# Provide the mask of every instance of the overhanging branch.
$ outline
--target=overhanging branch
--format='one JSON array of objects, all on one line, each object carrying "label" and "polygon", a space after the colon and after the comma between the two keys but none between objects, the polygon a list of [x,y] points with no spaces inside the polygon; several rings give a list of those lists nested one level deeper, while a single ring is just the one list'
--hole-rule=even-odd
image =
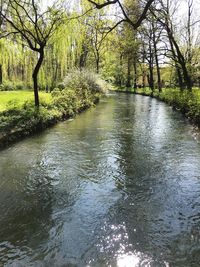
[{"label": "overhanging branch", "polygon": [[92,0],[87,0],[91,3],[98,9],[101,9],[105,7],[106,6],[114,4],[118,4],[124,16],[124,18],[121,22],[116,24],[117,27],[122,21],[129,23],[135,30],[140,26],[142,22],[146,17],[148,11],[151,5],[154,1],[155,0],[148,0],[143,9],[143,11],[139,17],[139,18],[136,22],[132,21],[126,12],[121,3],[119,0],[108,0],[105,2],[101,4],[97,3],[96,2]]},{"label": "overhanging branch", "polygon": [[87,0],[94,5],[96,5],[94,6],[98,9],[101,9],[106,6],[117,3],[119,1],[117,0],[108,0],[105,2],[101,4],[99,4],[92,0]]}]

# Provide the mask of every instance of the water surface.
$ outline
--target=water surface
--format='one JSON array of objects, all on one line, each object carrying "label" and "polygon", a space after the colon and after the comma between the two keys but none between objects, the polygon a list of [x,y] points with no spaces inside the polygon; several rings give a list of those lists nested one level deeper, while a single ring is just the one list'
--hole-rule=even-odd
[{"label": "water surface", "polygon": [[0,266],[69,267],[141,267],[145,266],[156,267],[200,267],[200,145],[198,137],[193,128],[182,116],[163,103],[148,97],[118,94],[102,100],[98,106],[83,113],[74,120],[61,123],[43,133],[22,141],[0,152]]}]

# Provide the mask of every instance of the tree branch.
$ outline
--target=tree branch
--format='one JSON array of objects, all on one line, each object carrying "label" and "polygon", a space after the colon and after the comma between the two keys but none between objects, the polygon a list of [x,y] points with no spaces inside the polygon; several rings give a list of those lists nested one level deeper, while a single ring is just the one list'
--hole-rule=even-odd
[{"label": "tree branch", "polygon": [[99,4],[92,0],[87,0],[94,5],[96,5],[94,6],[98,9],[101,9],[106,6],[117,3],[119,1],[117,0],[108,0],[105,2],[101,4]]},{"label": "tree branch", "polygon": [[[146,17],[146,15],[151,5],[154,1],[155,0],[148,0],[143,9],[143,11],[139,18],[136,22],[133,22],[129,17],[125,11],[122,5],[119,0],[108,0],[102,4],[99,4],[92,0],[87,0],[91,3],[98,9],[100,9],[104,8],[104,7],[109,5],[118,3],[123,14],[125,18],[125,19],[120,22],[119,24],[123,21],[125,21],[131,25],[135,30],[140,26],[142,22]],[[118,23],[115,25],[118,26]]]}]

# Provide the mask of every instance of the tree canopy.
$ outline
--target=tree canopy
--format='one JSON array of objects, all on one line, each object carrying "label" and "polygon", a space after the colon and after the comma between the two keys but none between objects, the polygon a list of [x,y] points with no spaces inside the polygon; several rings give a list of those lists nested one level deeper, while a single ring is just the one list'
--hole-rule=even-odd
[{"label": "tree canopy", "polygon": [[[13,84],[18,87],[32,87],[32,80],[35,97],[35,105],[39,106],[38,90],[58,86],[71,68],[92,69],[101,75],[104,79],[121,86],[144,87],[148,86],[153,90],[158,87],[161,91],[163,86],[179,86],[182,90],[186,89],[190,90],[194,85],[198,86],[200,82],[199,61],[200,54],[198,29],[199,23],[199,16],[195,10],[195,3],[191,0],[177,1],[165,0],[134,0],[110,0],[106,1],[78,0],[71,4],[57,0],[49,1],[48,6],[44,0],[1,0],[0,15],[0,83],[6,86]],[[184,2],[184,8],[181,12],[180,4]],[[184,19],[180,12],[185,14]]]}]

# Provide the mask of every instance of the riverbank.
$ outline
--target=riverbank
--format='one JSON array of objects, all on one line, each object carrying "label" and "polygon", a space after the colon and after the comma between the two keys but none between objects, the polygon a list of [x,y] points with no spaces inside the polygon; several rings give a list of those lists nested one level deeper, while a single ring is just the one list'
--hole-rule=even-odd
[{"label": "riverbank", "polygon": [[0,113],[0,149],[4,148],[10,144],[20,140],[25,137],[41,131],[55,124],[59,121],[65,120],[75,116],[77,114],[98,103],[101,93],[99,92],[92,92],[89,90],[80,91],[67,89],[69,90],[55,90],[51,95],[47,93],[47,97],[41,99],[40,109],[35,108],[33,101],[29,101],[27,100],[22,103],[22,101],[19,106],[16,101],[9,102],[9,106]]},{"label": "riverbank", "polygon": [[199,127],[200,127],[200,90],[198,89],[193,89],[192,92],[185,90],[181,92],[180,89],[174,88],[176,89],[167,88],[163,89],[161,93],[157,90],[156,89],[153,93],[150,89],[137,89],[135,92],[133,88],[129,89],[124,88],[122,89],[115,89],[116,92],[130,93],[135,94],[139,94],[145,96],[153,97],[168,104],[183,114],[193,123]]}]

